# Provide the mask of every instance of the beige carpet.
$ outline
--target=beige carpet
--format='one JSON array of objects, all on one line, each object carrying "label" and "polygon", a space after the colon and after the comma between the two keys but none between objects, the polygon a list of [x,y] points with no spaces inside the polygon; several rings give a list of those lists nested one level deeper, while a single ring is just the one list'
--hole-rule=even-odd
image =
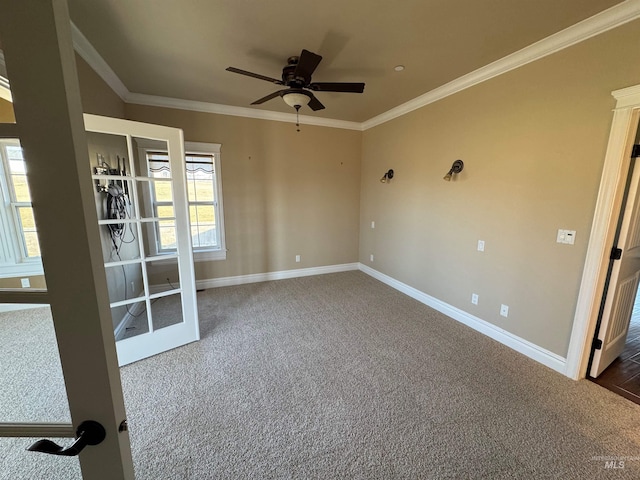
[{"label": "beige carpet", "polygon": [[[122,368],[122,373],[137,479],[400,479],[431,478],[472,479],[564,479],[640,479],[640,407],[588,381],[573,382],[372,279],[359,271],[215,289],[198,293],[202,341]],[[30,464],[18,461],[26,440],[1,442],[0,478],[57,479],[77,478],[78,472],[69,462],[29,453]],[[12,334],[1,333],[2,345],[29,336],[19,351],[39,348],[36,355],[47,355],[39,328],[46,328],[46,316],[31,313],[27,320],[0,316],[0,326],[8,326]],[[7,398],[6,389],[25,388],[3,364],[2,413],[21,406]],[[606,467],[604,457],[616,461],[616,469]],[[49,411],[61,417],[59,408]]]}]

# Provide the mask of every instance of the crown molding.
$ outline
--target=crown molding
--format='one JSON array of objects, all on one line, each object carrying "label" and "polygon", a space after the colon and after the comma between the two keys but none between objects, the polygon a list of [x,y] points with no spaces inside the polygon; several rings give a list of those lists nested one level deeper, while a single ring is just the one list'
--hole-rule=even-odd
[{"label": "crown molding", "polygon": [[636,19],[640,18],[640,0],[628,0],[623,3],[610,8],[546,38],[450,82],[368,120],[362,123],[363,131],[403,115],[495,77],[552,54]]},{"label": "crown molding", "polygon": [[[217,104],[213,103],[180,99],[135,93],[129,93],[124,99],[127,103],[134,104],[169,108],[244,117],[258,119],[292,123],[296,123],[296,114],[291,114],[271,111]],[[301,115],[299,119],[301,125],[310,125],[355,130],[362,131],[362,124],[358,122],[354,122]]]},{"label": "crown molding", "polygon": [[[640,0],[627,0],[531,45],[498,60],[361,123],[301,115],[300,119],[302,124],[364,131],[493,78],[627,23],[640,18]],[[72,35],[74,46],[77,52],[120,97],[124,102],[138,104],[260,119],[295,123],[296,115],[292,114],[165,97],[130,92],[124,84],[76,26],[72,23]],[[0,97],[4,88],[0,83]]]},{"label": "crown molding", "polygon": [[130,92],[125,85],[102,57],[88,40],[73,22],[71,22],[71,29],[73,45],[76,51],[112,89],[123,101]]}]

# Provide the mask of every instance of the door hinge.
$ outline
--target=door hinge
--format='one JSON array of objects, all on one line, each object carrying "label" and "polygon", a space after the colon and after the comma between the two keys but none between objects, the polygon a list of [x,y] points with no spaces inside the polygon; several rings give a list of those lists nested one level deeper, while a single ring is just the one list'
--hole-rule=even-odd
[{"label": "door hinge", "polygon": [[632,152],[631,157],[634,158],[640,157],[640,144],[635,144],[632,149]]},{"label": "door hinge", "polygon": [[621,259],[622,253],[622,249],[615,247],[613,247],[611,251],[610,258],[612,260],[617,260]]},{"label": "door hinge", "polygon": [[595,338],[593,341],[592,346],[592,350],[601,350],[602,348],[603,343],[601,339]]}]

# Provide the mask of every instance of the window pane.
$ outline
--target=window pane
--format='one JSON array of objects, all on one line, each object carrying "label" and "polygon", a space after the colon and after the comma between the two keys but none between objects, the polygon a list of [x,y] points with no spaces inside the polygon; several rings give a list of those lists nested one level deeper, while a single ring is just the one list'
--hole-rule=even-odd
[{"label": "window pane", "polygon": [[218,247],[217,236],[215,226],[211,225],[193,225],[191,228],[192,240],[192,244],[194,248],[213,247]]},{"label": "window pane", "polygon": [[9,168],[15,196],[14,201],[21,202],[30,202],[31,200],[28,188],[26,174],[26,166],[23,158],[21,146],[9,145],[5,146],[9,163]]},{"label": "window pane", "polygon": [[15,201],[20,202],[31,202],[30,194],[29,192],[26,175],[20,174],[12,174],[11,178],[12,178],[13,187],[15,194]]},{"label": "window pane", "polygon": [[33,214],[33,211],[31,207],[18,207],[19,214],[22,227],[25,230],[35,231],[35,222]]},{"label": "window pane", "polygon": [[190,223],[193,225],[211,224],[215,224],[215,213],[213,205],[190,205],[189,209],[190,213]]},{"label": "window pane", "polygon": [[190,212],[190,216],[192,239],[192,243],[194,247],[212,247],[217,246],[217,237],[215,229],[215,210],[213,205],[191,205],[189,208]]},{"label": "window pane", "polygon": [[24,233],[27,255],[29,257],[40,257],[41,255],[37,235],[35,232],[26,232]]},{"label": "window pane", "polygon": [[164,220],[159,222],[158,223],[158,237],[160,241],[160,248],[164,250],[164,249],[169,248],[173,249],[177,247],[176,238],[176,228],[174,220]]},{"label": "window pane", "polygon": [[204,156],[200,157],[192,156],[187,156],[186,170],[188,193],[190,202],[214,202],[214,188],[213,181],[214,177],[213,156]]},{"label": "window pane", "polygon": [[18,212],[20,225],[23,235],[27,257],[38,257],[41,255],[33,213],[33,209],[30,207],[16,207]]},{"label": "window pane", "polygon": [[150,177],[157,178],[171,178],[171,173],[168,154],[154,153],[148,152],[147,155],[149,174]]},{"label": "window pane", "polygon": [[167,181],[158,181],[153,183],[153,187],[155,196],[155,202],[172,202],[173,200],[172,190],[171,183]]},{"label": "window pane", "polygon": [[174,215],[174,210],[172,205],[158,205],[156,215],[157,213],[157,217],[162,218],[172,218],[176,215]]},{"label": "window pane", "polygon": [[212,180],[192,179],[188,179],[187,188],[188,186],[189,202],[214,202],[214,195],[213,184]]}]

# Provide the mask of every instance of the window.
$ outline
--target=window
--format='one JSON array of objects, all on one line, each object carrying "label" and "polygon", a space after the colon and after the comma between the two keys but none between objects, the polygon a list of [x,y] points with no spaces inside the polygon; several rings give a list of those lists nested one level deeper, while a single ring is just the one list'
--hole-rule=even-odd
[{"label": "window", "polygon": [[[224,235],[220,171],[220,145],[185,142],[186,157],[185,162],[189,213],[193,248],[195,260],[210,260],[227,258],[224,243]],[[155,230],[157,253],[167,253],[175,248],[175,227],[173,210],[172,193],[169,189],[170,185],[163,182],[155,182],[151,192],[154,217],[160,218]],[[166,152],[144,149],[150,177],[160,178],[169,176],[169,160]]]},{"label": "window", "polygon": [[0,276],[28,275],[42,273],[40,250],[26,174],[26,167],[21,147],[18,140],[10,139],[1,139],[0,144],[0,198],[2,202],[0,209],[0,227],[2,238],[2,246],[0,250]]}]

